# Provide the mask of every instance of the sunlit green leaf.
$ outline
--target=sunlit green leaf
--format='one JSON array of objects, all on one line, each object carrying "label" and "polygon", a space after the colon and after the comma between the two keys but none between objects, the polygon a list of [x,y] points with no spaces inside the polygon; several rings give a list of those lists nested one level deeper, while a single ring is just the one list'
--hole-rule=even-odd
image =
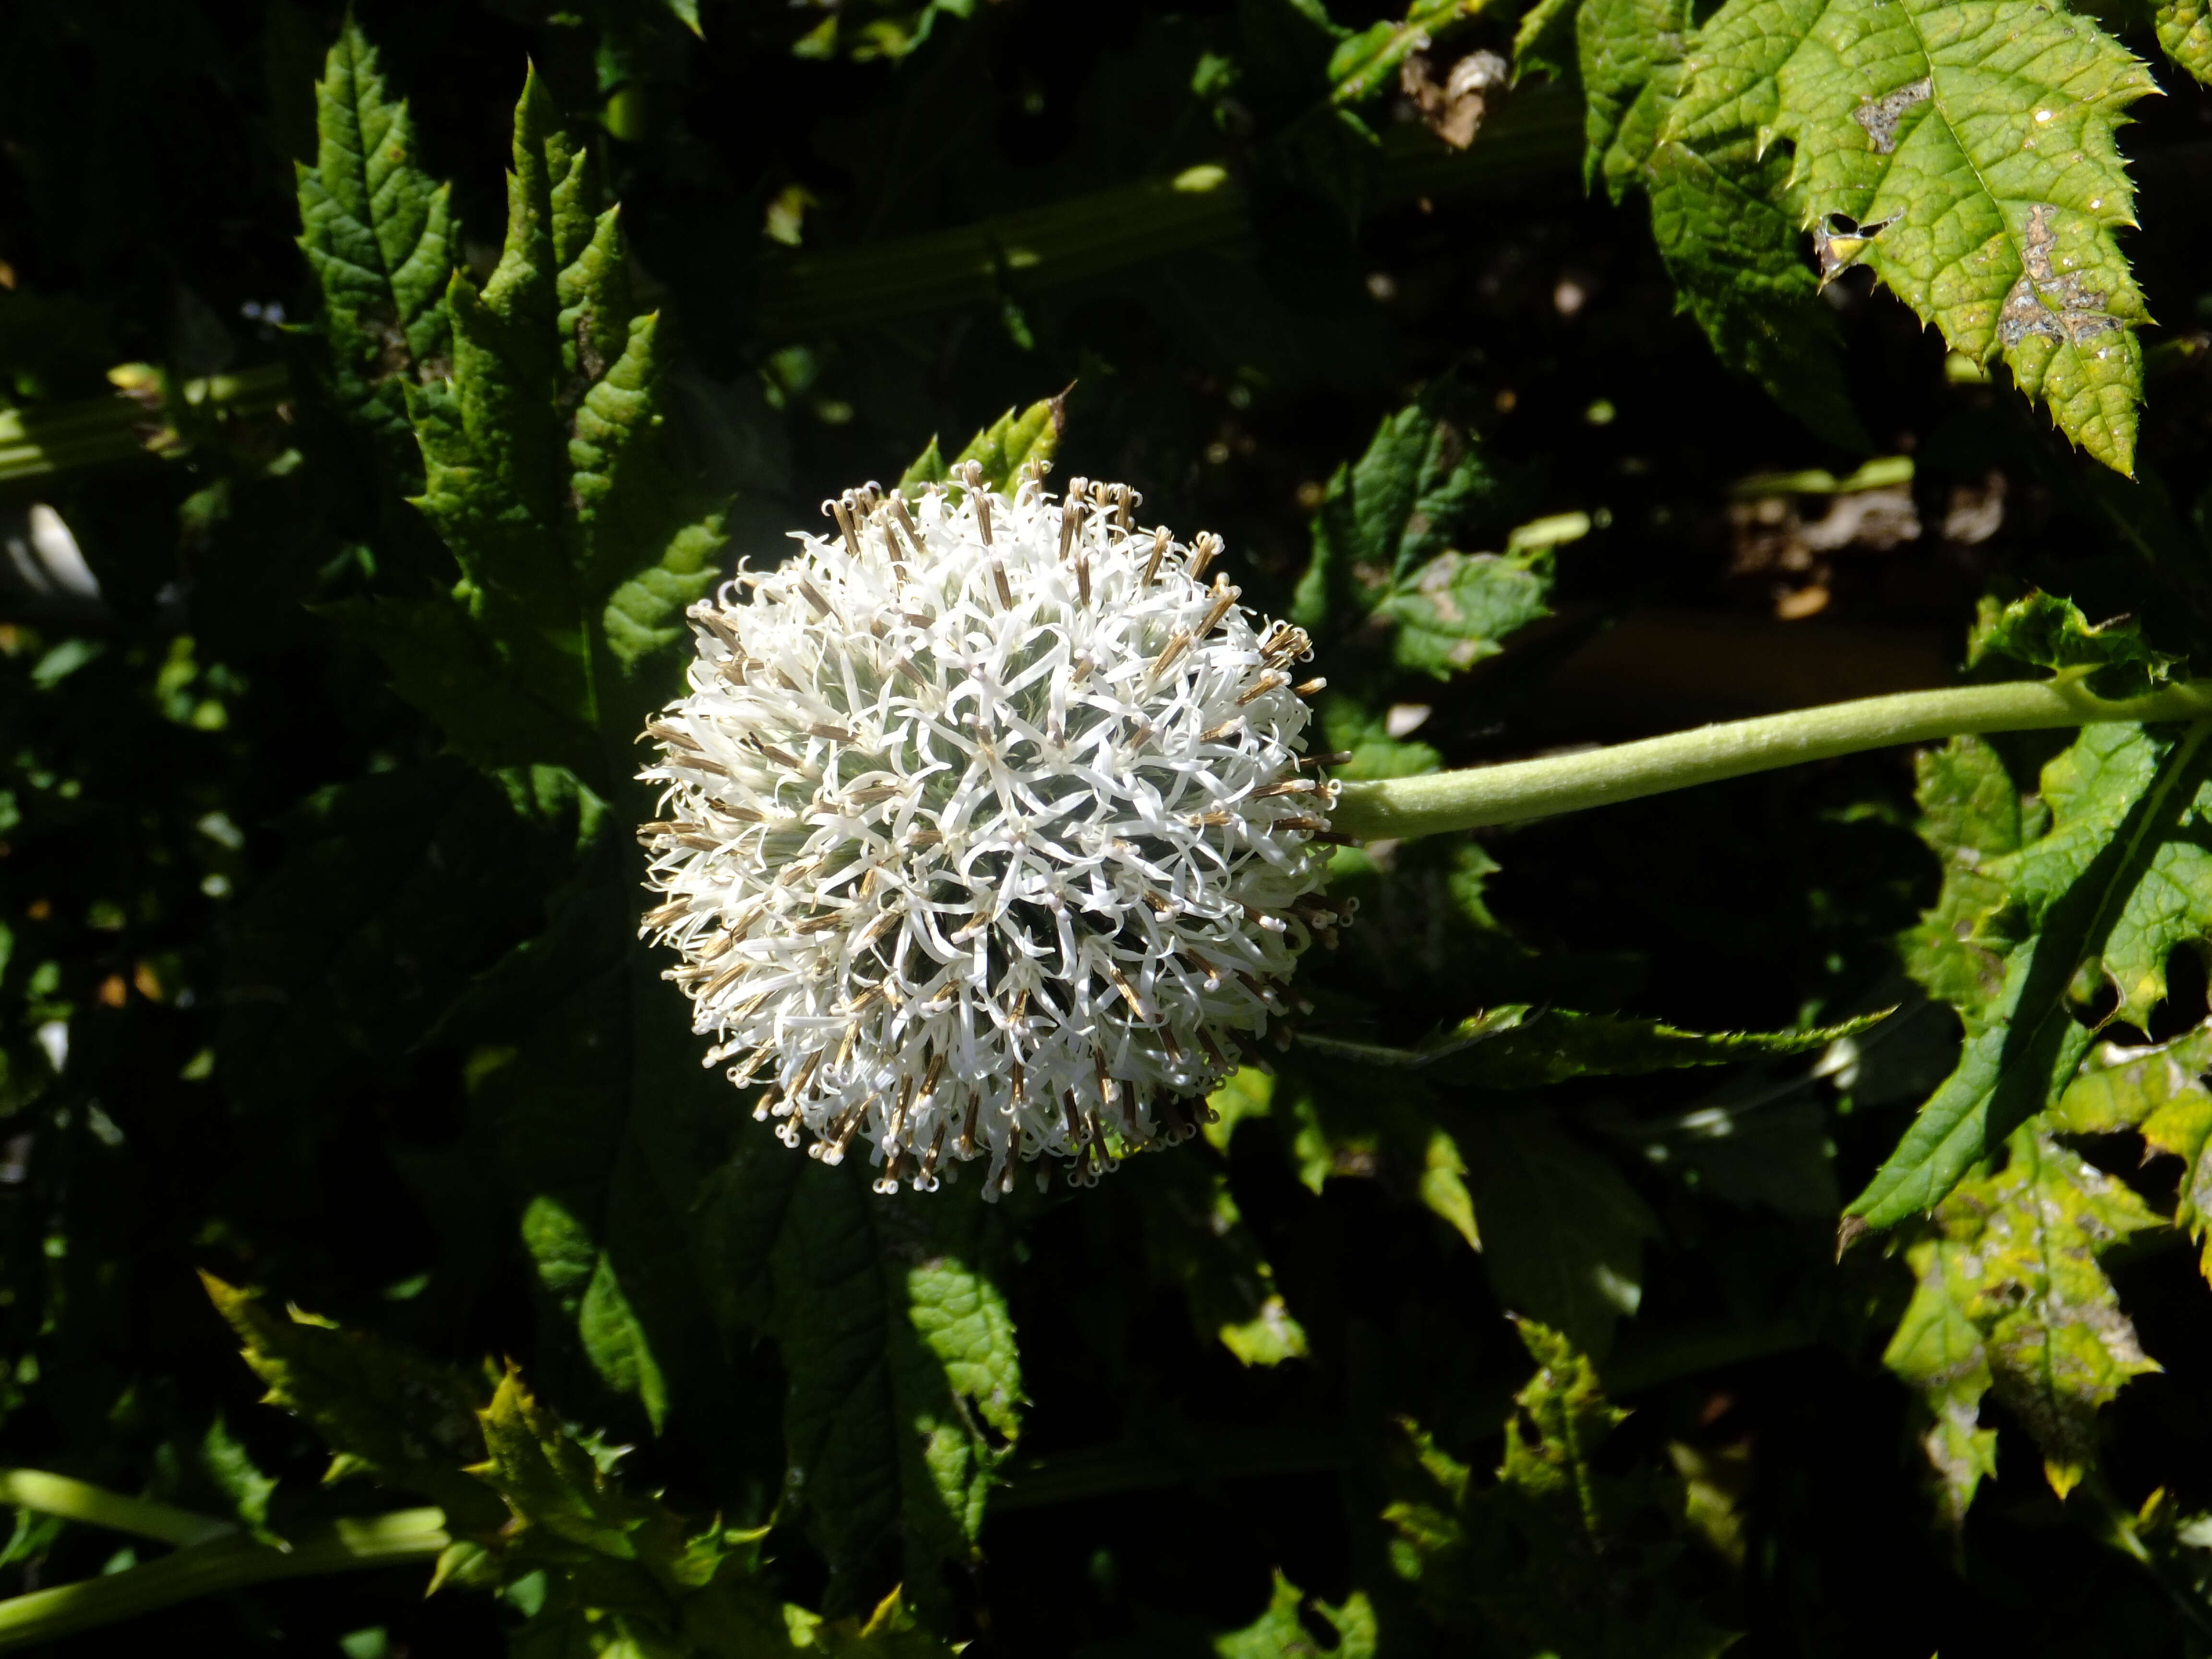
[{"label": "sunlit green leaf", "polygon": [[447,185],[434,182],[417,163],[415,129],[405,102],[387,98],[377,53],[349,19],[327,56],[324,77],[317,88],[317,158],[297,167],[302,249],[321,289],[325,331],[339,397],[356,417],[371,423],[413,470],[403,390],[409,382],[441,378],[449,368],[450,329],[444,301],[458,238]]},{"label": "sunlit green leaf", "polygon": [[1984,750],[1960,743],[1949,763],[1923,771],[1923,783],[1945,797],[1938,833],[1949,854],[1945,892],[1920,933],[1913,963],[1930,988],[1955,1000],[1967,1029],[1960,1060],[1850,1212],[1881,1227],[1938,1204],[1972,1166],[2064,1091],[2092,1046],[2094,1030],[2074,1014],[2077,981],[2086,964],[2118,994],[2117,1017],[2142,1025],[2166,995],[2167,955],[2176,945],[2212,936],[2212,861],[2193,827],[2204,807],[2201,726],[2178,740],[2123,725],[2094,725],[2044,769],[2040,794],[2050,826],[2014,850],[1984,858],[1977,842],[2000,848],[2027,829],[2017,801],[1996,781]]},{"label": "sunlit green leaf", "polygon": [[1380,1629],[1373,1609],[1366,1596],[1355,1589],[1341,1607],[1334,1607],[1315,1597],[1310,1601],[1314,1614],[1335,1632],[1335,1640],[1325,1647],[1316,1640],[1300,1615],[1310,1599],[1276,1570],[1269,1605],[1252,1625],[1214,1638],[1212,1649],[1219,1659],[1287,1659],[1287,1656],[1337,1656],[1337,1659],[1371,1659],[1379,1651]]}]

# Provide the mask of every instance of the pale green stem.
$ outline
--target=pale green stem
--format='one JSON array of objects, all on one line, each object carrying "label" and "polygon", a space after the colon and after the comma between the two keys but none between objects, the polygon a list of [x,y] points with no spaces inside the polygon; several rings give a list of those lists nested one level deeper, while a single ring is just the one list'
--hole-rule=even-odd
[{"label": "pale green stem", "polygon": [[1960,734],[2068,727],[2095,723],[2179,720],[2212,716],[2212,680],[2179,684],[2137,699],[2106,700],[2091,694],[2075,678],[1896,694],[1711,726],[1657,738],[1549,757],[1398,779],[1346,783],[1330,821],[1333,830],[1361,841],[1395,840],[1537,818],[1877,748],[1932,741]]},{"label": "pale green stem", "polygon": [[37,1469],[0,1468],[0,1503],[184,1547],[238,1532],[235,1523],[146,1499],[133,1498],[67,1477]]},{"label": "pale green stem", "polygon": [[237,1534],[193,1545],[149,1563],[110,1574],[0,1601],[0,1654],[25,1649],[75,1632],[116,1622],[194,1598],[268,1581],[434,1560],[451,1541],[441,1510],[430,1507],[335,1522],[279,1550]]}]

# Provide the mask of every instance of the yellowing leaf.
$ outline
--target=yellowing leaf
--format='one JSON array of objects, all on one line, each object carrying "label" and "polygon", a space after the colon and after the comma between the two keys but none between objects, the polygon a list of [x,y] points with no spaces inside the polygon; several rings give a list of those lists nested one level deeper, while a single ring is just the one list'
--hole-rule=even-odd
[{"label": "yellowing leaf", "polygon": [[2201,1026],[2168,1042],[2141,1048],[2106,1047],[2093,1055],[2050,1114],[2053,1129],[2075,1133],[2110,1133],[2131,1129],[2140,1133],[2149,1152],[2178,1157],[2184,1165],[2173,1220],[2202,1245],[2201,1268],[2212,1279],[2212,1093],[2204,1082],[2212,1067],[2212,1027]]},{"label": "yellowing leaf", "polygon": [[1936,1210],[1929,1234],[1907,1251],[1917,1280],[1913,1298],[1884,1356],[1886,1365],[1918,1389],[1936,1420],[1924,1441],[1954,1522],[1964,1516],[1981,1477],[1994,1472],[1994,1435],[1978,1425],[1979,1400],[1991,1390],[2031,1431],[2045,1454],[2046,1476],[2063,1498],[2095,1461],[2094,1414],[2134,1376],[2160,1369],[2144,1352],[2097,1259],[2116,1242],[2160,1220],[2132,1191],[2032,1126],[2013,1136],[2003,1170],[1962,1183]]}]

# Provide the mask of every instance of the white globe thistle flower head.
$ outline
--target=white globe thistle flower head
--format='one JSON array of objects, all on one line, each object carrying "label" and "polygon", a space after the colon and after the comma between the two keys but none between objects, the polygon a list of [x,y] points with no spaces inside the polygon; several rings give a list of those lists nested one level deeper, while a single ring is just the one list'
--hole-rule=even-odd
[{"label": "white globe thistle flower head", "polygon": [[665,785],[661,820],[641,827],[659,903],[642,925],[684,958],[671,970],[733,1083],[765,1085],[756,1109],[786,1143],[834,1164],[863,1142],[880,1171],[877,1190],[933,1189],[961,1163],[988,1158],[987,1196],[1009,1188],[1021,1160],[1066,1158],[1082,1185],[1129,1152],[1193,1133],[1207,1095],[1263,1037],[1286,1042],[1296,960],[1350,914],[1321,897],[1335,793],[1322,768],[1347,757],[1304,755],[1312,683],[1292,684],[1311,647],[1299,629],[1255,622],[1212,564],[1221,542],[1132,527],[1133,492],[1078,480],[1055,501],[1033,465],[1010,498],[987,489],[971,463],[961,489],[932,488],[915,501],[866,486],[830,503],[836,535],[795,533],[799,555],[769,573],[745,571],[690,613],[698,641],[687,695],[647,727],[661,755],[641,776]]}]

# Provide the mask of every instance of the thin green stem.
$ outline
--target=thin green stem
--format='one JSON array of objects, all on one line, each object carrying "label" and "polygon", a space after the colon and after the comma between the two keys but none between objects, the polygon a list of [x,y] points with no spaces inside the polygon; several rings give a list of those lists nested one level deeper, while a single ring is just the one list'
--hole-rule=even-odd
[{"label": "thin green stem", "polygon": [[237,1534],[199,1543],[151,1562],[111,1574],[0,1601],[0,1654],[25,1649],[80,1630],[111,1624],[191,1599],[265,1582],[434,1560],[451,1542],[442,1511],[431,1507],[337,1522],[282,1551]]},{"label": "thin green stem", "polygon": [[1547,817],[1832,757],[1961,734],[2068,727],[2095,723],[2179,720],[2212,716],[2212,680],[2179,684],[2137,699],[2099,698],[2074,678],[2046,681],[1963,687],[1865,699],[1707,726],[1662,737],[1560,756],[1402,779],[1347,783],[1331,820],[1333,830],[1360,840],[1395,840]]},{"label": "thin green stem", "polygon": [[149,1500],[126,1496],[75,1479],[43,1471],[0,1468],[0,1503],[185,1547],[238,1532],[235,1523]]}]

